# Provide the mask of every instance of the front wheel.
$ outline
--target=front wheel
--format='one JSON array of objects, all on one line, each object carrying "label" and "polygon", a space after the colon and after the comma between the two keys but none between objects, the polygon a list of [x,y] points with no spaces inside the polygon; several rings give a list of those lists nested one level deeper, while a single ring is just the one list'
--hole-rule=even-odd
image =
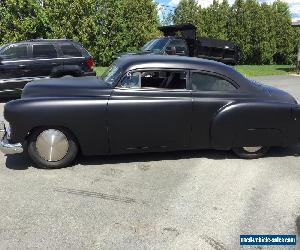
[{"label": "front wheel", "polygon": [[47,129],[38,129],[33,132],[30,136],[28,140],[28,149],[27,149],[29,156],[32,160],[38,167],[45,168],[58,168],[65,167],[71,164],[75,159],[78,152],[78,147],[75,139],[72,134],[68,131],[63,129],[56,129],[51,128]]},{"label": "front wheel", "polygon": [[255,146],[251,147],[242,147],[234,148],[232,149],[235,154],[242,158],[247,159],[255,159],[259,158],[263,156],[268,152],[269,148],[270,147],[262,146]]}]

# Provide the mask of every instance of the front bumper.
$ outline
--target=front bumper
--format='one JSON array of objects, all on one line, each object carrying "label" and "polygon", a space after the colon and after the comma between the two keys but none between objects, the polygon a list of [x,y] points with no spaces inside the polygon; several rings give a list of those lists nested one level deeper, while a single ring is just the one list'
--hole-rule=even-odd
[{"label": "front bumper", "polygon": [[23,147],[21,143],[11,144],[10,142],[9,144],[10,132],[6,127],[4,123],[5,122],[0,122],[0,139],[1,137],[0,146],[0,151],[5,154],[15,154],[22,153],[23,151]]}]

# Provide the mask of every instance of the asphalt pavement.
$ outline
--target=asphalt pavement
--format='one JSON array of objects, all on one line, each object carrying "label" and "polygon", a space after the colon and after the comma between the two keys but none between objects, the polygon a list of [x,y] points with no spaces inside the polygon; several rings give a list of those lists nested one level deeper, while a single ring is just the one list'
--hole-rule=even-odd
[{"label": "asphalt pavement", "polygon": [[[80,157],[75,166],[57,170],[45,170],[34,168],[26,157],[22,155],[7,156],[0,155],[0,249],[177,249],[223,250],[228,249],[296,249],[292,247],[239,247],[239,234],[300,234],[300,145],[288,148],[273,148],[265,158],[253,160],[238,159],[233,153],[224,151],[204,150],[190,152],[158,153],[104,157]],[[300,76],[274,76],[255,79],[288,91],[300,101]]]}]

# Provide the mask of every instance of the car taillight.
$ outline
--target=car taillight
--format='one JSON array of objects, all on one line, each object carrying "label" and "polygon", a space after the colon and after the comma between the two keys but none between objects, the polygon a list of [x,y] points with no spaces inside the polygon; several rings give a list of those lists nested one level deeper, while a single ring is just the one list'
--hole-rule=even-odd
[{"label": "car taillight", "polygon": [[86,61],[86,64],[89,70],[93,70],[94,64],[93,59],[92,58],[88,58]]}]

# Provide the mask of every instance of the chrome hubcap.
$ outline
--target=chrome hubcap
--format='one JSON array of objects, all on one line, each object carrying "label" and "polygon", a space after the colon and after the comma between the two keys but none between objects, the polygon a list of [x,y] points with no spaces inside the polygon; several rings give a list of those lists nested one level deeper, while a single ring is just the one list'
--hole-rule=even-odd
[{"label": "chrome hubcap", "polygon": [[261,146],[256,146],[252,147],[243,147],[244,150],[250,153],[254,153],[258,151],[263,147]]},{"label": "chrome hubcap", "polygon": [[52,162],[58,161],[64,158],[68,151],[69,147],[68,139],[67,138],[61,131],[53,129],[49,129],[44,131],[37,137],[36,143],[36,147],[37,151],[41,158],[42,158],[47,161]]}]

